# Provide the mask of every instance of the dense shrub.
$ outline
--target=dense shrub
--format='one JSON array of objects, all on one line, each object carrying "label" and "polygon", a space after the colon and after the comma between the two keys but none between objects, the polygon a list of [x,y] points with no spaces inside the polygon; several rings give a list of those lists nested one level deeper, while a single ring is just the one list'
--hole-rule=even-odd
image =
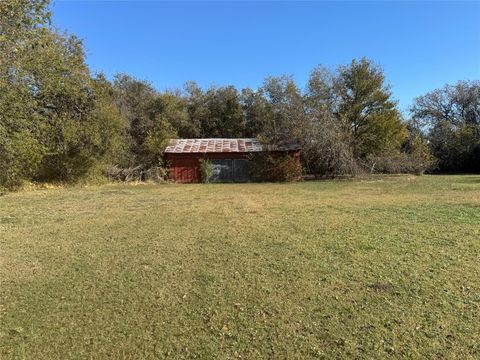
[{"label": "dense shrub", "polygon": [[14,189],[19,187],[25,179],[27,179],[35,173],[41,160],[42,147],[30,133],[26,131],[22,131],[14,133],[9,137],[5,136],[0,123],[0,189]]},{"label": "dense shrub", "polygon": [[213,165],[211,161],[207,159],[201,159],[200,162],[200,167],[201,179],[203,183],[209,183],[211,180],[214,174],[214,169]]},{"label": "dense shrub", "polygon": [[392,155],[370,158],[366,165],[370,173],[399,174],[410,174],[421,175],[432,167],[433,162],[423,158],[416,157],[415,155],[404,153],[398,153]]},{"label": "dense shrub", "polygon": [[320,121],[316,121],[311,127],[304,137],[302,144],[302,162],[307,173],[316,177],[327,177],[332,178],[342,176],[353,176],[361,172],[362,168],[358,165],[353,153],[348,136],[345,135],[338,124],[332,119],[325,117]]},{"label": "dense shrub", "polygon": [[421,175],[426,171],[433,170],[437,163],[429,148],[427,141],[418,133],[417,135],[412,131],[410,131],[411,135],[403,145],[401,150],[390,154],[368,158],[365,165],[370,173],[383,173],[394,174],[405,173]]},{"label": "dense shrub", "polygon": [[288,155],[282,155],[267,153],[261,153],[250,156],[250,164],[249,169],[251,178],[255,181],[278,182],[288,182],[298,180],[301,175],[301,167],[293,157]]}]

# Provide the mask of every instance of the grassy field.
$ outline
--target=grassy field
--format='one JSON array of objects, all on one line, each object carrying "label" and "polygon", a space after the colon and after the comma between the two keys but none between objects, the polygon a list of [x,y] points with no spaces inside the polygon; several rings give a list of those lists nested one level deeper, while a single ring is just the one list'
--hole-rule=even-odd
[{"label": "grassy field", "polygon": [[343,359],[347,358],[480,359],[480,176],[403,176],[339,182],[332,181],[283,184],[114,185],[11,193],[0,198],[0,359],[103,359],[196,358],[205,359],[310,358]]}]

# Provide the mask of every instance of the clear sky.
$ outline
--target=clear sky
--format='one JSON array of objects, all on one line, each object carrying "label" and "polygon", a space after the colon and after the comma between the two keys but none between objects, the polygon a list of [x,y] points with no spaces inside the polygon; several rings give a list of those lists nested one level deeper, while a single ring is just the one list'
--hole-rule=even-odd
[{"label": "clear sky", "polygon": [[87,51],[87,61],[93,71],[102,71],[110,77],[117,72],[125,72],[139,78],[149,80],[158,90],[179,87],[187,80],[196,80],[201,86],[233,84],[238,87],[258,87],[267,75],[291,74],[303,89],[310,71],[319,63],[332,68],[363,56],[370,58],[382,66],[402,111],[407,109],[413,98],[448,83],[463,79],[480,79],[480,2],[474,2],[214,2],[174,3],[133,1],[129,2],[70,2],[57,0],[53,5],[54,25],[84,39]]}]

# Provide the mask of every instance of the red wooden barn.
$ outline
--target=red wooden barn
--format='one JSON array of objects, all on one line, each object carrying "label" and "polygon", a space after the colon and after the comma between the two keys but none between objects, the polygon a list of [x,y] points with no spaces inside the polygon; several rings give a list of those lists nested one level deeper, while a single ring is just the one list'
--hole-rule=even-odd
[{"label": "red wooden barn", "polygon": [[300,147],[295,144],[282,146],[270,147],[268,150],[264,149],[258,140],[254,138],[241,138],[237,139],[217,138],[212,138],[208,139],[172,139],[168,147],[166,148],[165,153],[169,168],[169,175],[170,179],[176,182],[184,183],[201,182],[200,165],[200,159],[207,159],[212,162],[214,169],[214,175],[212,181],[217,182],[245,182],[249,180],[248,167],[248,155],[254,153],[266,151],[279,154],[283,153],[291,156],[300,164]]}]

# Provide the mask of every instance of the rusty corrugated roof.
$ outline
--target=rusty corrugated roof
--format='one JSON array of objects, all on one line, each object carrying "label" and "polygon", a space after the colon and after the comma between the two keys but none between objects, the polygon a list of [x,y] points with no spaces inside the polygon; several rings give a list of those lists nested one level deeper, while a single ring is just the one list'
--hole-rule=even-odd
[{"label": "rusty corrugated roof", "polygon": [[[171,139],[169,145],[165,150],[166,153],[211,153],[234,152],[242,152],[246,153],[251,152],[260,152],[264,150],[260,142],[255,138],[205,138],[201,139]],[[297,150],[301,148],[298,144],[289,144],[291,145],[276,146],[269,148],[270,151],[278,151]]]}]

